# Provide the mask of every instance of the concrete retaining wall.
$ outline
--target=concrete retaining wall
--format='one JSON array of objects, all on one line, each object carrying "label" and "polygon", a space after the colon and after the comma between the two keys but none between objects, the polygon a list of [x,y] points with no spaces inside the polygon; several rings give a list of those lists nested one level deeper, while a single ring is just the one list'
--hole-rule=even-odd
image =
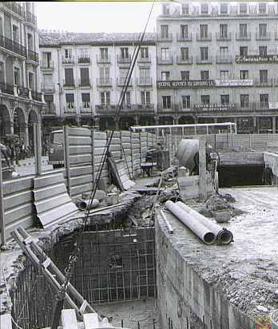
[{"label": "concrete retaining wall", "polygon": [[159,312],[161,328],[190,329],[249,329],[253,328],[253,324],[249,318],[235,307],[229,303],[221,289],[221,283],[214,283],[208,282],[201,276],[201,270],[194,266],[183,258],[176,243],[175,247],[171,240],[176,238],[174,234],[169,238],[165,224],[159,215],[156,221],[156,236],[157,282],[157,301]]},{"label": "concrete retaining wall", "polygon": [[[194,175],[196,176],[192,176],[178,177],[178,181],[181,195],[184,200],[186,200],[194,198],[199,198],[200,195],[202,191],[201,192],[199,184],[200,178],[199,180],[199,175]],[[212,180],[211,175],[207,175],[206,180],[207,178],[207,191],[209,197],[214,191],[214,188]]]}]

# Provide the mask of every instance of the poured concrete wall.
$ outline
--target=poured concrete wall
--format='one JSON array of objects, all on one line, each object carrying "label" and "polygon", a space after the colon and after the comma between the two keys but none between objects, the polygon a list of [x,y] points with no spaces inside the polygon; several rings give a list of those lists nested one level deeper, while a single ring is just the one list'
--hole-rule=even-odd
[{"label": "poured concrete wall", "polygon": [[[202,272],[194,260],[186,259],[181,255],[185,253],[186,235],[183,241],[178,241],[175,233],[170,236],[167,232],[166,226],[162,219],[158,216],[156,222],[156,238],[157,272],[157,302],[160,315],[161,328],[190,329],[249,329],[253,328],[252,322],[245,314],[241,312],[229,302],[222,291],[221,282],[208,281],[202,276]],[[198,257],[198,250],[196,247],[196,257]],[[202,248],[202,243],[199,248]]]}]

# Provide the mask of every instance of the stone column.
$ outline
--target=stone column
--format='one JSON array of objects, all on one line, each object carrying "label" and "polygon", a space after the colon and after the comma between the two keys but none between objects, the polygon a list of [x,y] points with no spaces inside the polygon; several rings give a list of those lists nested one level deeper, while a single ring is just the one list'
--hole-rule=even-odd
[{"label": "stone column", "polygon": [[28,124],[25,123],[24,130],[24,144],[25,146],[29,146],[29,133]]},{"label": "stone column", "polygon": [[207,198],[207,190],[206,171],[206,138],[203,136],[202,135],[199,139],[199,196],[202,201],[205,201]]}]

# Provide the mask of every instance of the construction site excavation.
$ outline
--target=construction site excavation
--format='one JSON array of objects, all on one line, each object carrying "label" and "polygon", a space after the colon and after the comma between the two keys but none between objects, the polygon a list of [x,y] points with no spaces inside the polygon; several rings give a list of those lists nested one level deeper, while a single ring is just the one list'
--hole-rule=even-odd
[{"label": "construction site excavation", "polygon": [[[277,213],[278,191],[276,186],[278,162],[276,135],[252,135],[252,150],[250,146],[251,135],[237,135],[233,123],[224,123],[220,125],[186,125],[176,126],[132,127],[131,131],[100,132],[88,127],[64,127],[63,133],[65,149],[64,168],[32,176],[3,181],[4,231],[1,227],[1,328],[41,329],[46,328],[105,328],[109,327],[138,328],[244,329],[253,328],[277,328],[278,282],[278,266]],[[226,173],[236,166],[241,186],[219,187],[219,180],[225,181],[219,168],[225,168]],[[260,184],[244,182],[244,170],[249,167],[262,167]],[[31,207],[33,214],[27,215]],[[107,158],[102,162],[104,153]]]}]

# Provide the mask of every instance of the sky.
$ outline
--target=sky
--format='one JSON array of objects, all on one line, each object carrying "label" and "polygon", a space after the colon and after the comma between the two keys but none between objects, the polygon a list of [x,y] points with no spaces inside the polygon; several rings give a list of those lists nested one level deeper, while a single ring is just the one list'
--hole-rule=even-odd
[{"label": "sky", "polygon": [[[56,30],[72,32],[142,32],[145,26],[153,2],[118,2],[114,3],[100,2],[35,2],[35,7],[39,29]],[[154,8],[151,17],[147,30],[147,32],[154,32],[156,16],[160,14],[161,10],[161,3],[155,2]]]}]

